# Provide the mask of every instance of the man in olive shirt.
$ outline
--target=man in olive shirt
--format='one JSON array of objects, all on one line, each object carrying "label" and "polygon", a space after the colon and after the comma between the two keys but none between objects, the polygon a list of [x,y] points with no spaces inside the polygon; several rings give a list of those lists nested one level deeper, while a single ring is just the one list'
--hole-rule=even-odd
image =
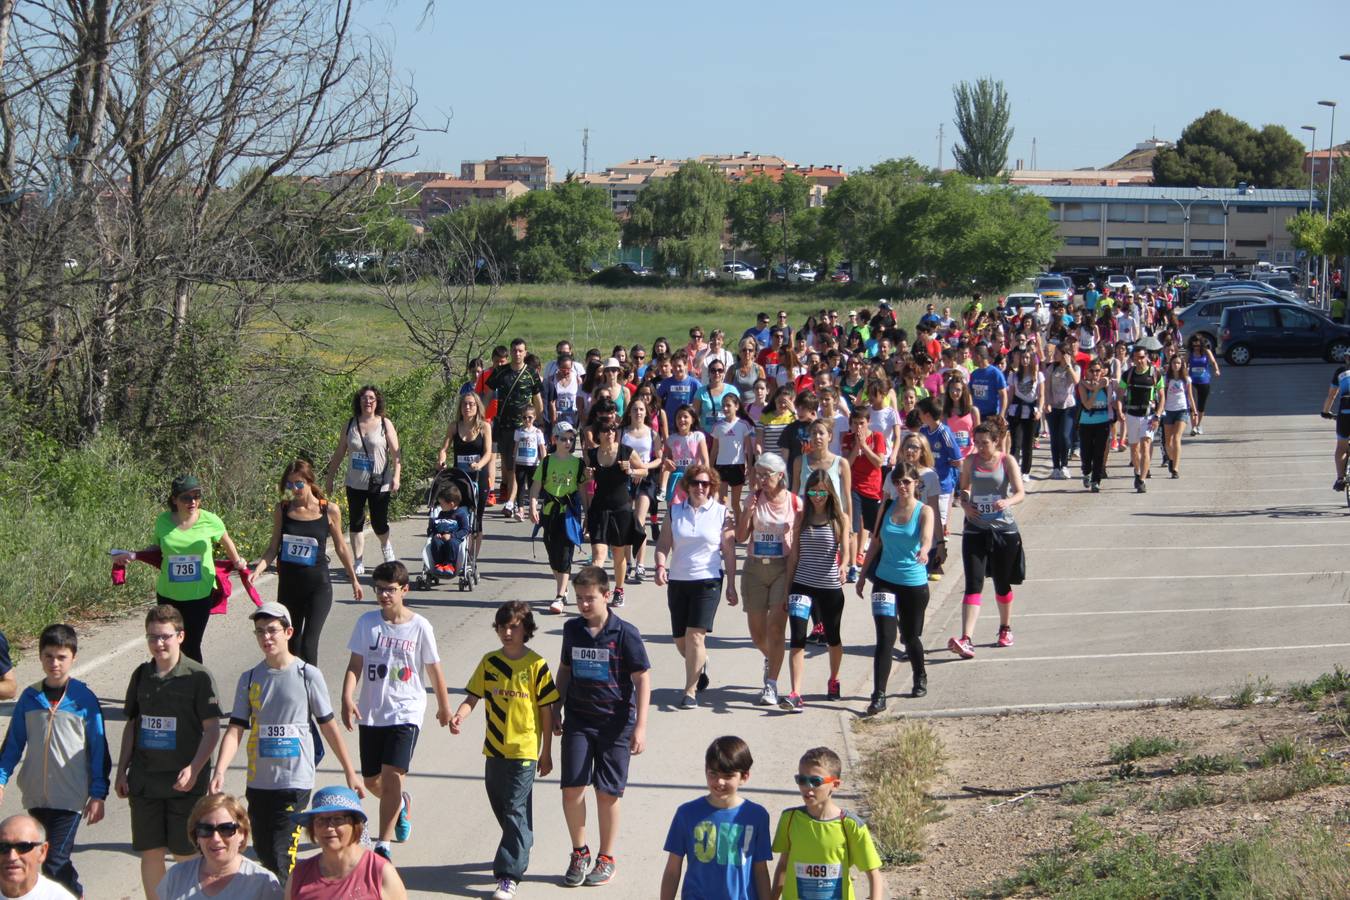
[{"label": "man in olive shirt", "polygon": [[156,889],[166,872],[166,849],[182,861],[197,851],[186,831],[189,814],[196,801],[208,791],[210,758],[219,738],[221,712],[213,679],[202,665],[182,654],[184,627],[182,616],[173,606],[158,605],[146,615],[145,627],[151,658],[132,673],[124,708],[126,723],[121,743],[115,787],[119,797],[130,799],[133,849],[140,855],[142,884],[147,900],[156,900]]},{"label": "man in olive shirt", "polygon": [[542,383],[536,373],[525,366],[527,352],[526,341],[517,337],[510,344],[510,363],[495,369],[486,383],[498,402],[498,411],[493,423],[493,451],[500,463],[502,478],[501,494],[505,497],[504,512],[508,517],[513,513],[516,489],[515,468],[515,432],[521,426],[525,409],[533,407],[538,415],[543,412]]}]

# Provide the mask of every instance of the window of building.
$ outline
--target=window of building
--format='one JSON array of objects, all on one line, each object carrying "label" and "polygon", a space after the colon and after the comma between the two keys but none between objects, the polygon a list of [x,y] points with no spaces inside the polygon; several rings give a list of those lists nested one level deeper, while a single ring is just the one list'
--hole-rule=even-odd
[{"label": "window of building", "polygon": [[1096,247],[1100,245],[1100,240],[1098,236],[1066,236],[1064,242],[1066,246],[1087,246]]},{"label": "window of building", "polygon": [[1142,239],[1136,238],[1107,238],[1106,256],[1110,257],[1133,256],[1142,255]]},{"label": "window of building", "polygon": [[1071,222],[1080,221],[1100,221],[1101,211],[1101,205],[1096,203],[1064,203],[1063,208],[1063,221]]},{"label": "window of building", "polygon": [[1237,247],[1252,248],[1263,248],[1267,246],[1267,241],[1264,239],[1238,239],[1234,241]]},{"label": "window of building", "polygon": [[1149,223],[1162,224],[1184,224],[1184,212],[1181,206],[1174,203],[1170,203],[1166,206],[1159,204],[1149,204],[1147,208]]},{"label": "window of building", "polygon": [[1234,209],[1237,213],[1250,214],[1268,214],[1268,207],[1264,206],[1248,205],[1235,205]]},{"label": "window of building", "polygon": [[1107,222],[1136,222],[1141,223],[1145,221],[1145,204],[1122,204],[1114,203],[1107,206]]},{"label": "window of building", "polygon": [[1147,256],[1168,256],[1179,255],[1183,254],[1183,241],[1179,239],[1149,238]]},{"label": "window of building", "polygon": [[1060,204],[1056,203],[1050,203],[1049,220],[1052,221],[1060,221],[1061,219]]},{"label": "window of building", "polygon": [[1224,220],[1223,209],[1219,206],[1197,205],[1192,208],[1191,221],[1193,225],[1222,225]]}]

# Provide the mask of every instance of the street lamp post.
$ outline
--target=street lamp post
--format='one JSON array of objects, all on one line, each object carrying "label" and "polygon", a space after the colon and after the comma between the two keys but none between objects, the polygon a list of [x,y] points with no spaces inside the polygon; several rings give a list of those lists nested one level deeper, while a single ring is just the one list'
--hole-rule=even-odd
[{"label": "street lamp post", "polygon": [[1179,200],[1175,198],[1168,198],[1179,205],[1183,212],[1183,240],[1182,257],[1189,257],[1189,232],[1190,206],[1196,201],[1192,200],[1190,204],[1184,204]]},{"label": "street lamp post", "polygon": [[[1308,205],[1308,212],[1311,216],[1313,210],[1313,204],[1315,193],[1315,182],[1316,158],[1315,153],[1316,127],[1312,125],[1304,125],[1300,128],[1311,133],[1309,162],[1310,176],[1310,191]],[[1304,282],[1306,286],[1311,277],[1312,271],[1312,259],[1310,255],[1305,255],[1305,263]]]},{"label": "street lamp post", "polygon": [[[1318,101],[1318,105],[1331,108],[1331,115],[1328,148],[1327,196],[1325,206],[1325,219],[1328,227],[1330,223],[1332,202],[1331,191],[1333,181],[1335,156],[1334,130],[1335,112],[1338,101],[1330,100]],[[1330,260],[1329,255],[1324,252],[1323,259],[1321,285],[1323,296],[1329,298],[1328,288]]]},{"label": "street lamp post", "polygon": [[1223,213],[1223,249],[1221,253],[1221,260],[1226,272],[1226,261],[1228,257],[1228,208],[1231,198],[1221,198],[1210,194],[1202,188],[1197,187],[1196,189],[1201,195],[1219,203]]}]

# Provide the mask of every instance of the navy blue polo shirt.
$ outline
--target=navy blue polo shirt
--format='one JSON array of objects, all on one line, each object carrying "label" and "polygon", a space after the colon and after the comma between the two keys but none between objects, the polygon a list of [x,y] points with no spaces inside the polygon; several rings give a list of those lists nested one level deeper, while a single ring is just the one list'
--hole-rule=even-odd
[{"label": "navy blue polo shirt", "polygon": [[561,666],[571,670],[564,702],[565,720],[584,727],[613,727],[636,723],[636,712],[632,674],[650,669],[650,664],[641,635],[636,626],[621,619],[611,610],[605,623],[597,634],[592,636],[583,617],[572,618],[564,624]]}]

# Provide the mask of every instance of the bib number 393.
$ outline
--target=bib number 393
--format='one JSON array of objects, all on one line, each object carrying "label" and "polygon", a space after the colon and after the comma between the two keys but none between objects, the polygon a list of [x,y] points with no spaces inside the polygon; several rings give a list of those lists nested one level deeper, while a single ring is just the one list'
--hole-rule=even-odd
[{"label": "bib number 393", "polygon": [[798,898],[802,900],[843,900],[842,863],[794,863]]}]

